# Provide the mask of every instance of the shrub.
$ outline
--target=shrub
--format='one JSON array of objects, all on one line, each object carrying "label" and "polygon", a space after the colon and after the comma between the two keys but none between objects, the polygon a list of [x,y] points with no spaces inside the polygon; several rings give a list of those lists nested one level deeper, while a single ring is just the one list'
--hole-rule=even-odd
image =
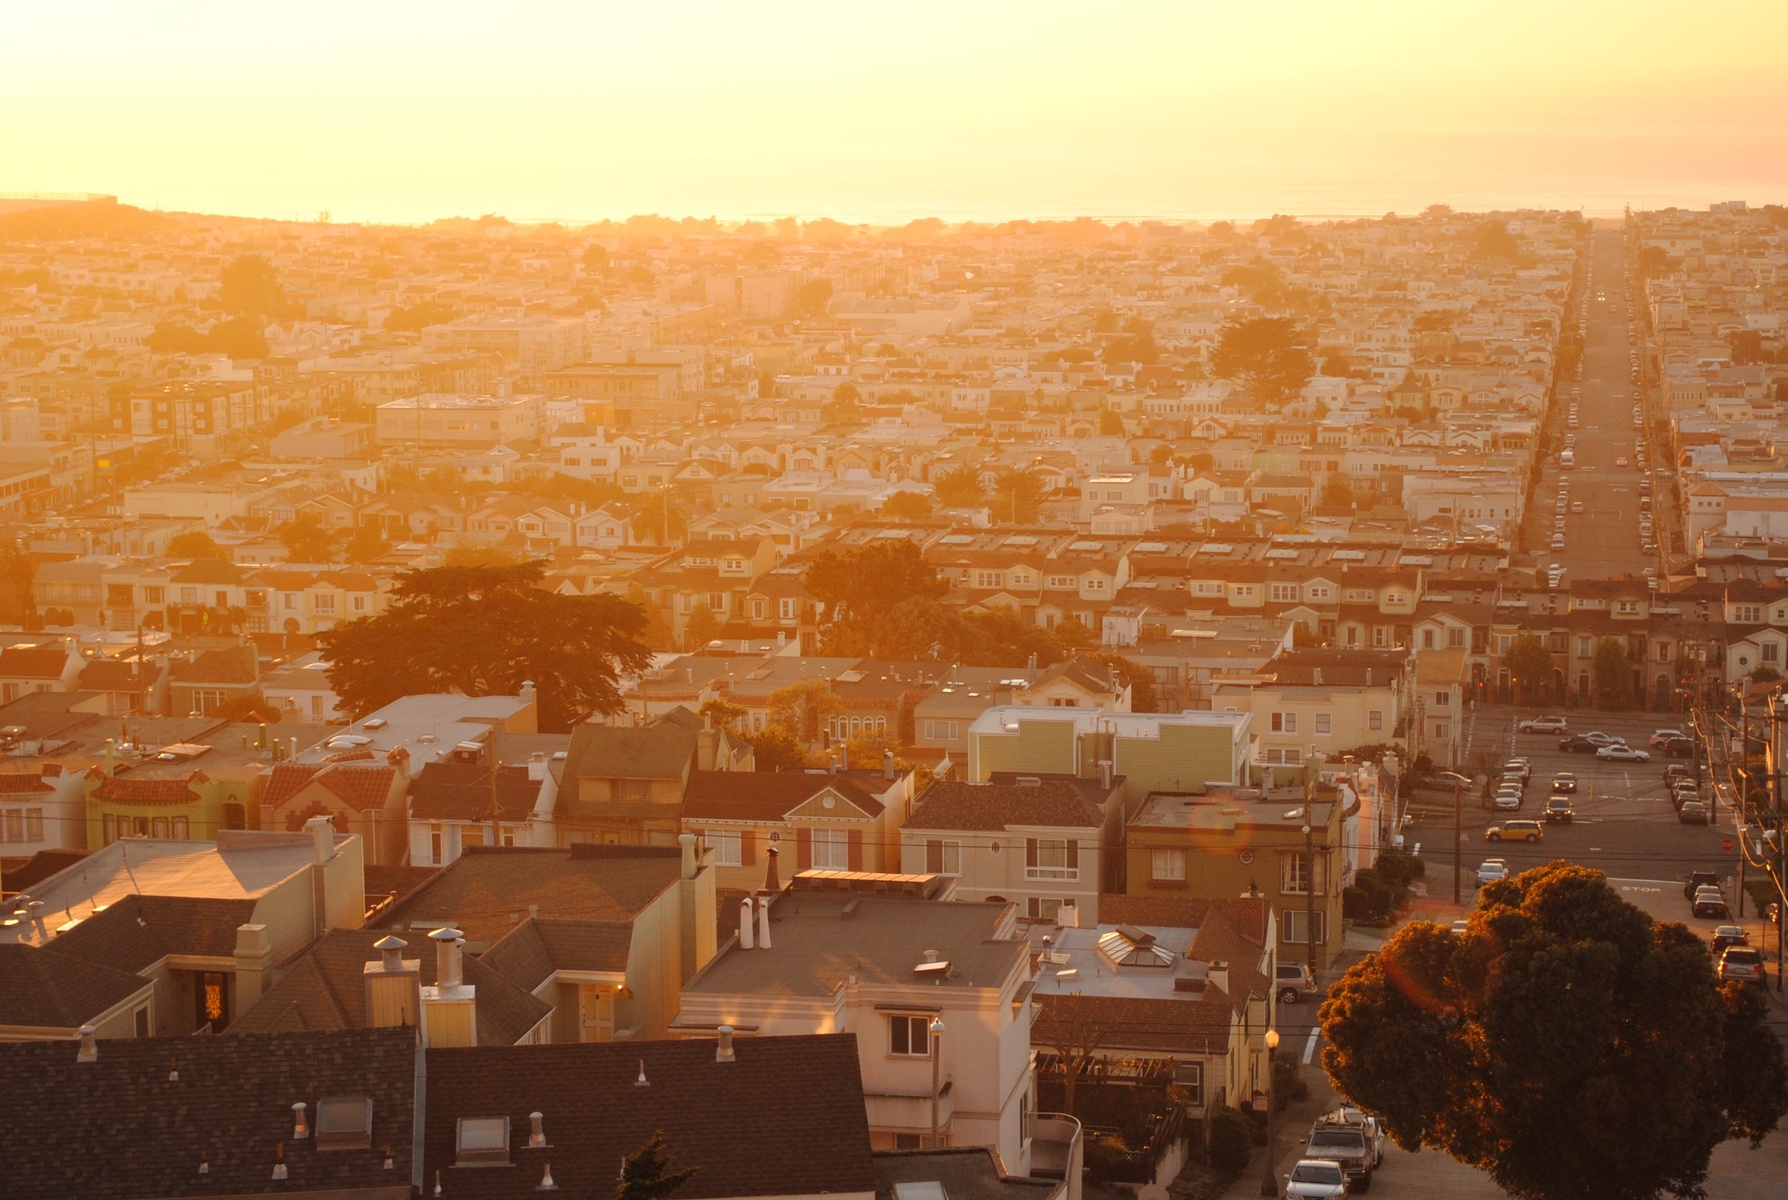
[{"label": "shrub", "polygon": [[1254,1125],[1246,1115],[1237,1109],[1225,1107],[1215,1112],[1211,1118],[1210,1139],[1210,1161],[1212,1166],[1220,1170],[1238,1172],[1246,1167],[1251,1156],[1254,1133]]}]

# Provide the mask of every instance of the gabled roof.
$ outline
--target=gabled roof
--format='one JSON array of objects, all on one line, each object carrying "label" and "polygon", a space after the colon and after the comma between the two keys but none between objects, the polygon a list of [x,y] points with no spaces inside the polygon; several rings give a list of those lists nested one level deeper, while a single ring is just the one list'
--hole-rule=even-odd
[{"label": "gabled roof", "polygon": [[447,922],[461,928],[470,942],[494,942],[513,929],[512,914],[526,915],[534,905],[543,917],[630,922],[679,879],[682,853],[678,847],[615,846],[581,843],[562,849],[482,846],[469,847],[437,876],[378,919],[381,927],[409,930],[415,922]]},{"label": "gabled roof", "polygon": [[634,929],[630,922],[569,920],[556,918],[528,918],[492,946],[480,960],[530,992],[559,970],[622,973],[627,969]]},{"label": "gabled roof", "polygon": [[273,767],[263,786],[261,804],[278,808],[313,783],[319,784],[357,811],[386,807],[397,772],[386,764],[364,761],[374,756],[362,752],[364,757],[351,762],[298,763],[282,762]]},{"label": "gabled roof", "polygon": [[253,920],[258,900],[156,895],[127,895],[49,942],[48,947],[57,953],[116,968],[139,972],[167,955],[226,958],[234,956],[238,927]]},{"label": "gabled roof", "polygon": [[[6,1153],[0,1156],[0,1194],[11,1200],[61,1200],[73,1196],[140,1197],[237,1196],[267,1192],[278,1144],[282,1142],[289,1181],[273,1189],[306,1194],[349,1194],[380,1198],[409,1195],[417,1069],[413,1028],[240,1037],[181,1037],[102,1040],[95,1062],[76,1062],[77,1046],[67,1041],[0,1044],[0,1094],[9,1097]],[[335,1096],[364,1097],[372,1101],[371,1145],[363,1148],[320,1151],[314,1139],[293,1141],[293,1100]]]},{"label": "gabled roof", "polygon": [[[855,1035],[737,1038],[732,1062],[718,1062],[713,1040],[552,1044],[509,1048],[479,1047],[429,1051],[423,1178],[432,1181],[437,1170],[453,1178],[453,1194],[470,1200],[521,1195],[537,1184],[548,1160],[560,1192],[590,1197],[612,1191],[617,1164],[661,1130],[674,1167],[700,1168],[677,1192],[679,1200],[874,1192],[875,1183]],[[515,1170],[453,1170],[459,1117],[508,1117]],[[541,1112],[549,1150],[524,1150],[530,1112]]]},{"label": "gabled roof", "polygon": [[873,820],[885,810],[881,801],[857,783],[838,773],[697,771],[692,773],[684,798],[683,816],[690,819],[781,822],[806,802],[830,790]]},{"label": "gabled roof", "polygon": [[0,651],[0,675],[9,678],[49,680],[59,679],[67,666],[69,655],[65,648],[59,647],[8,647]]},{"label": "gabled roof", "polygon": [[258,657],[253,645],[211,650],[201,652],[195,660],[173,662],[171,669],[171,679],[178,684],[205,684],[247,686],[254,683],[258,677]]},{"label": "gabled roof", "polygon": [[93,798],[120,804],[143,805],[183,805],[195,802],[197,795],[192,789],[192,783],[205,781],[207,777],[201,772],[195,771],[187,778],[140,778],[125,774],[106,776],[93,793]]}]

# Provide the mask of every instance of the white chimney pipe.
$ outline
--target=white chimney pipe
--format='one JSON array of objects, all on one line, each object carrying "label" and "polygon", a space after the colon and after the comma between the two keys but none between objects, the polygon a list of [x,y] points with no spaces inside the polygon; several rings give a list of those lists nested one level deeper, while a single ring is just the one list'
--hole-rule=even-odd
[{"label": "white chimney pipe", "polygon": [[374,948],[381,952],[383,968],[390,971],[397,971],[402,969],[401,952],[407,948],[407,943],[393,934],[377,942]]},{"label": "white chimney pipe", "polygon": [[335,832],[331,819],[326,816],[315,816],[305,822],[304,829],[312,835],[315,852],[315,863],[326,864],[334,857]]},{"label": "white chimney pipe", "polygon": [[434,931],[428,936],[437,944],[437,988],[456,987],[461,985],[461,949],[463,945],[463,933],[454,927]]},{"label": "white chimney pipe", "polygon": [[768,897],[763,897],[759,899],[758,914],[758,940],[759,948],[769,950],[772,946],[770,923],[770,901]]},{"label": "white chimney pipe", "polygon": [[755,937],[753,917],[753,901],[749,898],[745,898],[740,903],[740,913],[739,940],[741,949],[750,950],[755,948]]},{"label": "white chimney pipe", "polygon": [[93,1025],[82,1025],[78,1030],[80,1037],[80,1046],[77,1056],[77,1062],[87,1063],[97,1061],[97,1048],[95,1039],[96,1029]]},{"label": "white chimney pipe", "polygon": [[543,1113],[535,1111],[530,1113],[531,1130],[528,1143],[530,1147],[542,1147],[547,1144],[543,1130]]},{"label": "white chimney pipe", "polygon": [[718,1040],[716,1054],[716,1062],[733,1062],[736,1058],[733,1045],[734,1027],[728,1024],[721,1024],[717,1030]]},{"label": "white chimney pipe", "polygon": [[300,1101],[291,1105],[294,1116],[293,1140],[304,1140],[310,1136],[310,1131],[307,1121],[307,1103]]},{"label": "white chimney pipe", "polygon": [[884,777],[885,781],[890,781],[894,780],[896,776],[894,755],[892,750],[884,750]]}]

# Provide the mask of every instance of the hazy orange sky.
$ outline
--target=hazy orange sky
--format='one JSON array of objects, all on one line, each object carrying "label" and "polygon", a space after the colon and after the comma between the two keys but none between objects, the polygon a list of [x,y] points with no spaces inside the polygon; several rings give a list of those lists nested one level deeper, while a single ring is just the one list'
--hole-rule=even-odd
[{"label": "hazy orange sky", "polygon": [[1407,213],[1439,200],[1463,208],[1532,205],[1589,209],[1788,199],[1788,4],[1441,0],[1202,3],[792,2],[466,3],[395,0],[158,4],[59,0],[0,9],[0,191],[102,191],[145,206],[285,217],[417,220],[496,211],[515,218],[590,219],[644,212],[734,218],[792,215],[879,221],[1091,215],[1185,217]]}]

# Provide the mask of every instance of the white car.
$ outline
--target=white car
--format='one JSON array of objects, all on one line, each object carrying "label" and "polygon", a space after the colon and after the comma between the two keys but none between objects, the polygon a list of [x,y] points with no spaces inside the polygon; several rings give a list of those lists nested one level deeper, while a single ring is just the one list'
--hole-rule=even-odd
[{"label": "white car", "polygon": [[1505,860],[1498,858],[1486,859],[1477,870],[1477,881],[1480,886],[1495,881],[1508,878],[1509,871]]},{"label": "white car", "polygon": [[1562,733],[1568,731],[1568,721],[1564,716],[1550,715],[1523,720],[1518,725],[1518,731],[1525,733]]},{"label": "white car", "polygon": [[1648,762],[1651,756],[1648,751],[1641,750],[1623,745],[1610,745],[1599,748],[1596,753],[1598,758],[1612,761],[1631,762]]},{"label": "white car", "polygon": [[1661,728],[1654,731],[1649,738],[1650,745],[1654,748],[1661,747],[1664,743],[1673,739],[1679,739],[1689,736],[1679,729],[1669,728]]},{"label": "white car", "polygon": [[1286,1182],[1285,1195],[1289,1200],[1332,1200],[1350,1195],[1350,1191],[1344,1171],[1338,1163],[1321,1159],[1305,1159],[1299,1161],[1290,1173],[1284,1176]]}]

